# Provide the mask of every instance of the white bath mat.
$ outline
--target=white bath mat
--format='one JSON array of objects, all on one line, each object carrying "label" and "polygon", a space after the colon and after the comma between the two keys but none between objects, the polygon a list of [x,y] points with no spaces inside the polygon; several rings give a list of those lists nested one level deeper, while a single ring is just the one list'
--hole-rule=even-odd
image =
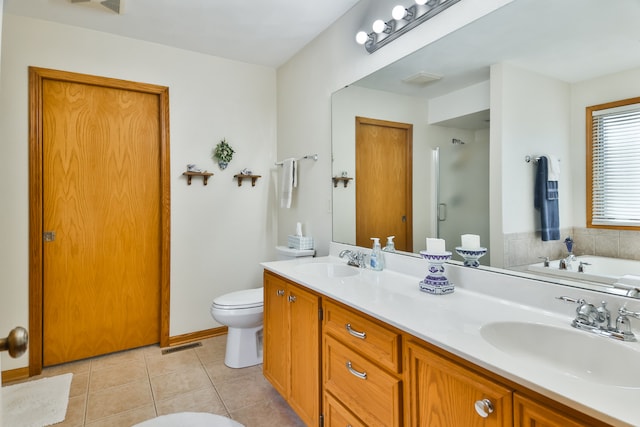
[{"label": "white bath mat", "polygon": [[46,427],[60,422],[65,419],[69,397],[72,374],[67,374],[31,381],[9,386],[2,387],[3,425],[7,427]]}]

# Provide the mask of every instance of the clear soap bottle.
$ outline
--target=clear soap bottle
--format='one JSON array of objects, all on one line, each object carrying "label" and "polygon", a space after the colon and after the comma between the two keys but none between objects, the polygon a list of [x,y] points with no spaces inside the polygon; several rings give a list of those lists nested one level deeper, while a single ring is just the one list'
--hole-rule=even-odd
[{"label": "clear soap bottle", "polygon": [[382,271],[384,267],[384,261],[380,243],[378,238],[370,238],[374,241],[372,251],[370,257],[370,269],[377,271]]}]

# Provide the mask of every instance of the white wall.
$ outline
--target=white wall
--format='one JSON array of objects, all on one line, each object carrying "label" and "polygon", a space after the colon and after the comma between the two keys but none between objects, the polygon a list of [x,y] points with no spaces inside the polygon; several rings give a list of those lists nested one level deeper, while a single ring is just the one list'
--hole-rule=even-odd
[{"label": "white wall", "polygon": [[[5,14],[3,23],[0,116],[0,197],[3,207],[0,211],[0,234],[4,243],[0,246],[0,331],[8,331],[17,325],[28,326],[28,82],[27,67],[31,65],[168,86],[170,103],[171,196],[171,294],[170,335],[174,336],[220,326],[210,317],[209,307],[213,298],[228,291],[262,286],[260,262],[272,258],[276,232],[275,199],[270,171],[275,160],[276,144],[276,74],[275,70],[79,28]],[[237,152],[226,171],[220,171],[210,157],[212,148],[224,136]],[[196,178],[190,187],[182,175],[187,163],[193,163],[214,173],[206,187]],[[263,176],[254,187],[246,184],[239,188],[232,177],[245,167]],[[29,358],[3,360],[4,369],[26,366]]]},{"label": "white wall", "polygon": [[585,107],[640,96],[640,68],[623,72],[610,75],[572,85],[571,107],[572,135],[571,155],[574,193],[573,202],[574,207],[573,214],[573,225],[579,227],[586,227],[586,164],[584,160],[586,155],[586,124]]},{"label": "white wall", "polygon": [[573,184],[571,175],[570,85],[566,83],[507,64],[495,64],[491,70],[491,168],[492,172],[491,185],[491,235],[492,264],[498,267],[503,265],[500,261],[503,257],[503,234],[533,231],[539,229],[539,217],[533,205],[533,195],[535,171],[535,163],[525,163],[525,156],[554,155],[561,159],[561,176],[559,184],[560,201],[559,206],[561,227],[571,227],[573,219]]},{"label": "white wall", "polygon": [[364,48],[354,42],[355,33],[363,29],[368,29],[375,19],[390,17],[392,5],[382,0],[363,0],[314,41],[278,70],[278,158],[297,156],[316,151],[320,156],[315,165],[300,164],[301,178],[295,205],[288,211],[281,211],[278,217],[278,241],[283,243],[296,221],[303,221],[316,240],[317,252],[322,255],[328,253],[328,244],[331,239],[331,214],[328,208],[331,196],[331,93],[375,71],[470,22],[512,1],[508,0],[488,0],[480,2],[459,2],[446,11],[373,53],[369,55]]}]

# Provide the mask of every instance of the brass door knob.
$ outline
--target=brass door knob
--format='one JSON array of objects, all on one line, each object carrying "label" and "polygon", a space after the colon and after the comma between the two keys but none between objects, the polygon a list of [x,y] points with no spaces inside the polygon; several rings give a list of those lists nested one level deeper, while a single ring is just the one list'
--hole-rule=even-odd
[{"label": "brass door knob", "polygon": [[5,338],[0,338],[0,351],[8,351],[10,356],[13,358],[19,357],[26,352],[28,343],[28,333],[26,329],[22,327],[17,327],[10,331],[9,335]]}]

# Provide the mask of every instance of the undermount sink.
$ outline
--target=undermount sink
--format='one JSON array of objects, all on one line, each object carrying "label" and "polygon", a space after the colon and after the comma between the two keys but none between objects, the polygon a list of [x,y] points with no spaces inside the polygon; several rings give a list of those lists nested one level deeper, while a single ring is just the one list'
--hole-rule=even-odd
[{"label": "undermount sink", "polygon": [[583,331],[564,329],[558,327],[536,323],[514,322],[496,322],[483,325],[480,330],[482,338],[495,347],[511,355],[516,356],[526,363],[526,359],[541,361],[574,377],[601,384],[622,387],[640,388],[640,368],[638,364],[640,352],[629,348],[611,339],[593,335]]},{"label": "undermount sink", "polygon": [[297,270],[302,273],[312,274],[325,277],[336,278],[354,276],[359,274],[359,269],[356,267],[343,264],[333,263],[310,263],[306,264],[303,264],[296,267]]}]

